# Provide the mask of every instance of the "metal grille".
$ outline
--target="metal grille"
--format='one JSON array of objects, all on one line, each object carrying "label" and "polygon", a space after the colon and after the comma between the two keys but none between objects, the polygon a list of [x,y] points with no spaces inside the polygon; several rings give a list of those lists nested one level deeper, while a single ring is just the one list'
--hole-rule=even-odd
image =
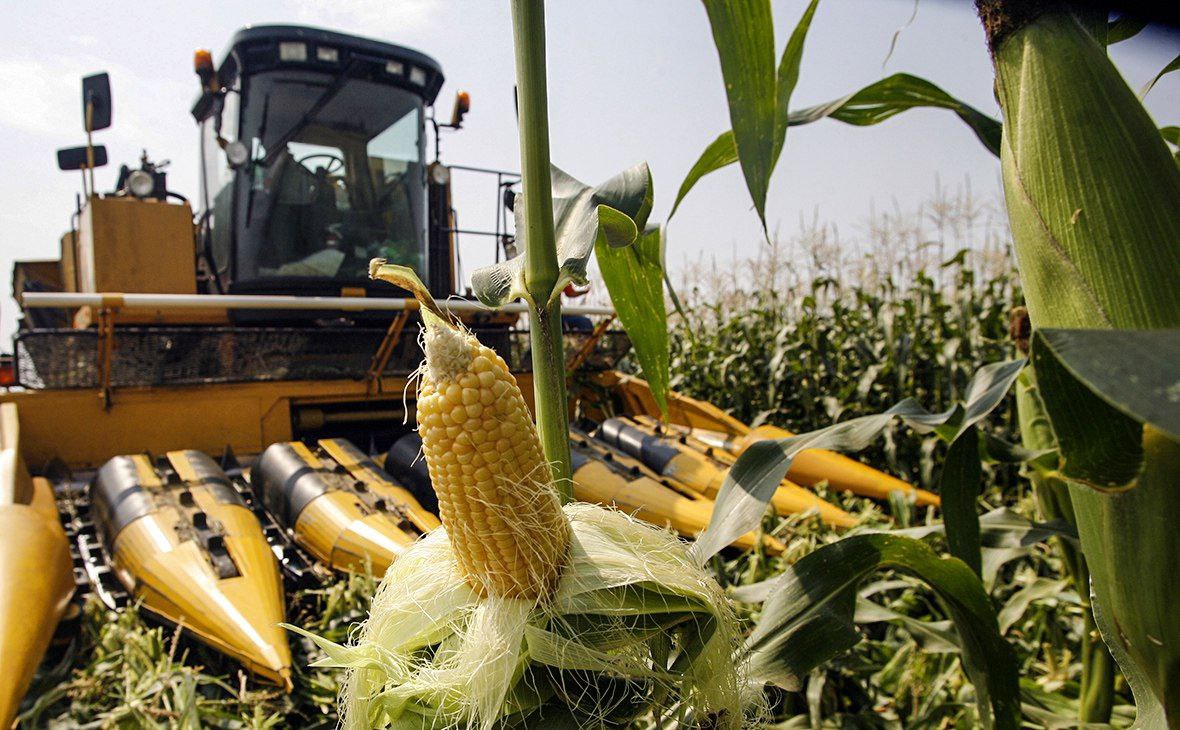
[{"label": "metal grille", "polygon": [[[360,379],[368,372],[374,355],[386,332],[384,328],[333,329],[280,327],[118,327],[114,334],[109,383],[111,387],[137,387],[232,382],[291,380]],[[100,388],[99,335],[95,330],[44,329],[22,331],[15,339],[18,384],[33,389]],[[528,331],[476,327],[475,333],[483,343],[495,349],[517,373],[531,370]],[[624,332],[606,332],[580,367],[587,370],[609,369],[629,351],[630,344]],[[406,328],[384,372],[388,375],[408,374],[416,368],[422,357],[415,327]],[[567,356],[573,357],[591,334],[573,331],[565,335]]]}]

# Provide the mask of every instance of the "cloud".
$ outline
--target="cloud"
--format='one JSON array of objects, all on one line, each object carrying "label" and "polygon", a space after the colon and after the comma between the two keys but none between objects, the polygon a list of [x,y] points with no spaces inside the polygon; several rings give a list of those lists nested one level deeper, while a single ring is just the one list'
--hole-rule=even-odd
[{"label": "cloud", "polygon": [[121,85],[136,85],[140,83],[134,70],[105,62],[89,53],[74,56],[56,55],[41,58],[15,57],[0,59],[0,87],[5,90],[5,103],[0,105],[0,130],[14,130],[49,139],[63,144],[84,134],[81,105],[81,77],[104,69],[110,73],[115,98],[116,120],[115,131],[103,134],[109,139],[136,139],[142,135],[142,126],[133,119],[121,119],[118,113]]},{"label": "cloud", "polygon": [[0,60],[0,88],[5,89],[5,103],[0,105],[0,127],[16,129],[27,132],[61,136],[71,132],[76,134],[80,127],[80,81],[76,75],[63,73],[61,68],[52,68],[43,61],[11,58]]},{"label": "cloud", "polygon": [[441,4],[433,0],[298,0],[295,4],[300,21],[307,23],[372,37],[389,37],[420,30],[433,24],[438,12],[442,10]]}]

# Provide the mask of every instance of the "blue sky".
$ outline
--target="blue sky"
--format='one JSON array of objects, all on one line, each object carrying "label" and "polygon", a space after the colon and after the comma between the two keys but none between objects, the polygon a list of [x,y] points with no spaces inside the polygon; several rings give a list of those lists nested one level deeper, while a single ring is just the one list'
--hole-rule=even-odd
[{"label": "blue sky", "polygon": [[[77,175],[56,171],[54,149],[84,142],[79,116],[79,77],[100,70],[110,71],[115,99],[114,126],[96,135],[109,151],[112,165],[98,171],[99,187],[110,189],[120,162],[132,163],[144,147],[152,157],[171,159],[170,187],[194,197],[197,191],[197,132],[188,111],[198,86],[190,67],[193,48],[210,47],[218,59],[234,30],[250,23],[295,22],[358,33],[418,48],[440,60],[447,78],[438,107],[445,118],[456,90],[469,90],[474,106],[463,131],[443,138],[443,159],[450,163],[513,169],[519,166],[512,98],[514,74],[510,20],[507,1],[356,0],[169,3],[33,3],[2,0],[5,22],[0,28],[0,128],[6,172],[0,179],[0,270],[7,281],[13,258],[54,258],[78,188]],[[653,221],[666,216],[681,180],[703,147],[729,125],[723,87],[703,7],[691,0],[549,0],[548,9],[550,108],[553,161],[586,182],[597,182],[640,160],[650,162],[657,197]],[[946,184],[969,180],[978,196],[998,202],[998,163],[950,113],[919,110],[866,130],[829,121],[791,130],[767,203],[768,222],[790,233],[802,216],[836,223],[844,239],[854,239],[871,205],[911,208],[930,196],[937,176]],[[808,39],[794,105],[803,106],[828,100],[902,70],[924,76],[973,105],[995,116],[990,63],[970,1],[924,0],[884,66],[892,35],[915,11],[912,0],[822,0]],[[699,183],[669,227],[668,262],[673,270],[703,253],[723,259],[757,249],[761,235],[739,172],[733,167]],[[1166,31],[1151,29],[1111,53],[1133,87],[1138,88],[1180,51],[1180,39]],[[490,228],[494,216],[492,187],[457,177],[456,201],[462,226]],[[1179,73],[1165,79],[1146,99],[1157,123],[1180,123]],[[775,0],[776,35],[780,49],[806,3]],[[488,240],[471,238],[462,243],[464,273],[493,255]],[[5,284],[0,306],[0,351],[8,351],[16,313]]]}]

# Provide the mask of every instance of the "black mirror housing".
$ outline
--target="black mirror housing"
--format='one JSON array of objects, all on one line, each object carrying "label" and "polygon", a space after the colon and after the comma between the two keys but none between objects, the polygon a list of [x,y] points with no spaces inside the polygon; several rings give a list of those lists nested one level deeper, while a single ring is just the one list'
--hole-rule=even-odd
[{"label": "black mirror housing", "polygon": [[[89,167],[88,160],[88,147],[65,148],[57,150],[57,162],[59,169],[64,171],[85,169]],[[108,161],[107,151],[104,145],[93,146],[93,167],[105,166]]]},{"label": "black mirror housing", "polygon": [[112,99],[110,85],[109,74],[104,72],[82,78],[82,104],[84,128],[87,133],[111,127],[112,111]]}]

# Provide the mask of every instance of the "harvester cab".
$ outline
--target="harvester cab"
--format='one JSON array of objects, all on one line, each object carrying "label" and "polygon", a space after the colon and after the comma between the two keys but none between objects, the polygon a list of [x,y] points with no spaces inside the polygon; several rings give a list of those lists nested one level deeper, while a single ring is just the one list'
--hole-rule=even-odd
[{"label": "harvester cab", "polygon": [[212,293],[340,295],[342,291],[390,296],[391,286],[368,278],[368,261],[378,257],[422,271],[436,297],[455,293],[449,222],[448,174],[441,164],[426,165],[426,123],[444,78],[440,65],[426,54],[391,44],[323,30],[289,26],[258,26],[238,31],[216,69],[208,52],[199,51],[194,60],[202,91],[191,111],[199,125],[202,167],[197,236],[206,289]]}]

